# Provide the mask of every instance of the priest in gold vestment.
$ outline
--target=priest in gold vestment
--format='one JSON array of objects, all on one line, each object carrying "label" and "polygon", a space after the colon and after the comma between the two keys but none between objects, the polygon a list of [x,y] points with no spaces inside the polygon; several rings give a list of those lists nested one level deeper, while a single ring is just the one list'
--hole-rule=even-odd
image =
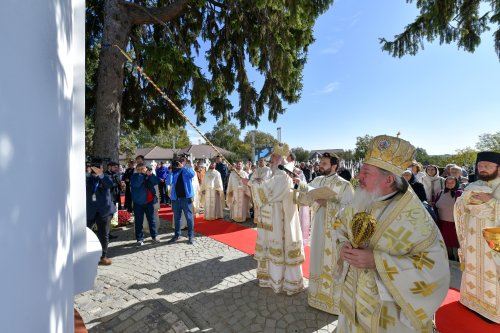
[{"label": "priest in gold vestment", "polygon": [[250,216],[249,212],[250,204],[250,198],[251,194],[247,187],[243,185],[242,179],[248,179],[248,175],[242,168],[243,165],[241,161],[237,162],[237,163],[235,168],[231,170],[229,177],[227,191],[227,196],[226,200],[230,211],[230,216],[233,221],[238,222],[245,222],[248,217]]},{"label": "priest in gold vestment", "polygon": [[204,220],[213,220],[223,218],[224,199],[223,184],[221,176],[219,172],[215,168],[216,162],[212,161],[208,169],[205,173],[201,185],[201,191],[202,203],[204,210]]},{"label": "priest in gold vestment", "polygon": [[[271,287],[275,293],[282,292],[291,295],[301,291],[304,287],[301,264],[304,260],[304,250],[297,205],[294,200],[293,182],[291,177],[284,171],[277,167],[284,164],[284,158],[288,153],[288,145],[275,145],[270,159],[273,175],[270,179],[243,181],[251,187],[254,203],[260,210],[259,218],[257,222],[257,238],[254,257],[257,261],[257,276],[260,287]],[[293,171],[293,162],[286,166],[288,171]]]},{"label": "priest in gold vestment", "polygon": [[336,247],[336,266],[333,275],[342,286],[338,332],[395,332],[433,332],[432,322],[435,311],[439,308],[449,289],[450,273],[445,245],[438,229],[431,217],[406,182],[400,176],[414,158],[415,149],[410,143],[399,138],[387,136],[377,136],[371,142],[363,165],[357,176],[360,186],[357,190],[350,206],[342,211],[335,223],[334,240]]},{"label": "priest in gold vestment", "polygon": [[[340,284],[336,283],[332,277],[332,273],[334,264],[334,247],[332,235],[335,219],[340,210],[345,207],[353,198],[354,191],[350,183],[336,174],[339,158],[334,154],[326,153],[322,155],[319,167],[323,176],[317,176],[313,181],[308,184],[304,181],[295,178],[293,182],[299,184],[298,189],[299,195],[298,199],[299,203],[312,206],[312,218],[313,222],[312,226],[310,260],[310,273],[308,291],[308,301],[309,305],[320,310],[333,314],[339,314],[339,304],[341,288]],[[308,194],[310,190],[326,187],[330,189],[336,194],[332,198],[315,200]]]},{"label": "priest in gold vestment", "polygon": [[[266,161],[264,157],[262,157],[258,159],[258,165],[256,169],[254,171],[249,177],[251,179],[255,182],[261,182],[270,179],[272,176],[272,172],[270,167],[266,166]],[[254,220],[256,224],[259,219],[259,211],[258,207],[254,205],[253,210],[254,208]],[[253,202],[253,197],[252,200]]]},{"label": "priest in gold vestment", "polygon": [[477,174],[479,179],[466,187],[463,195],[457,199],[454,209],[455,225],[460,246],[459,251],[459,259],[463,270],[460,291],[460,303],[490,320],[500,324],[500,253],[493,251],[482,237],[482,229],[495,227],[500,228],[500,177],[498,171],[500,163],[500,153],[492,152],[480,152],[477,156]]}]

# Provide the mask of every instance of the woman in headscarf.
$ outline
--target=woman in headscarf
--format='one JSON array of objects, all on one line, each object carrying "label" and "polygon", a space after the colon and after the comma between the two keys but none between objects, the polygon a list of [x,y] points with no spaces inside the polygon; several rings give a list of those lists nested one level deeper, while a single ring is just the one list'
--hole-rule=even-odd
[{"label": "woman in headscarf", "polygon": [[455,200],[462,195],[462,190],[459,189],[459,181],[454,177],[450,176],[446,178],[444,189],[438,193],[435,204],[436,209],[438,214],[439,222],[438,224],[448,251],[448,256],[450,260],[458,261],[458,252],[459,244],[455,227],[454,210]]},{"label": "woman in headscarf", "polygon": [[415,176],[412,172],[411,170],[405,170],[402,175],[403,177],[409,184],[412,188],[414,192],[420,200],[421,202],[426,201],[426,196],[423,184],[417,181]]},{"label": "woman in headscarf", "polygon": [[444,189],[445,178],[439,176],[439,168],[435,165],[428,165],[425,169],[425,175],[422,179],[422,181],[426,195],[426,200],[433,208],[435,205],[436,198],[440,191]]}]

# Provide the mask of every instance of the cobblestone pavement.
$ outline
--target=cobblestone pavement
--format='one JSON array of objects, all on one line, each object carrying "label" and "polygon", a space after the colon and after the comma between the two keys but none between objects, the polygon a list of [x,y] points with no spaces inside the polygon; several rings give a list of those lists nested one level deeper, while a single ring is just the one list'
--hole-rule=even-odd
[{"label": "cobblestone pavement", "polygon": [[[95,289],[78,295],[75,300],[75,306],[81,315],[89,332],[118,333],[202,332],[334,332],[338,318],[307,306],[307,291],[291,296],[273,293],[269,288],[260,288],[257,283],[255,270],[256,262],[251,256],[204,236],[196,235],[195,245],[188,245],[186,237],[171,245],[165,243],[174,233],[167,222],[162,219],[160,229],[160,244],[153,245],[149,239],[140,249],[135,247],[133,226],[112,233],[119,237],[110,244],[109,253],[113,260],[113,265],[106,267],[99,266]],[[459,287],[459,271],[457,265],[452,265],[452,286]],[[252,222],[245,222],[250,228]]]},{"label": "cobblestone pavement", "polygon": [[173,332],[331,332],[335,330],[337,317],[314,309],[307,306],[307,291],[291,296],[274,293],[271,289],[258,287],[256,276],[256,262],[251,256],[204,236],[196,235],[195,245],[188,245],[186,237],[171,245],[165,243],[174,233],[162,219],[160,230],[160,244],[154,245],[148,239],[141,248],[136,248],[133,227],[112,232],[119,237],[110,244],[109,253],[114,263],[108,267],[99,266],[95,289],[78,295],[75,300],[75,306],[81,315],[89,332],[123,333],[142,332],[150,333]]}]

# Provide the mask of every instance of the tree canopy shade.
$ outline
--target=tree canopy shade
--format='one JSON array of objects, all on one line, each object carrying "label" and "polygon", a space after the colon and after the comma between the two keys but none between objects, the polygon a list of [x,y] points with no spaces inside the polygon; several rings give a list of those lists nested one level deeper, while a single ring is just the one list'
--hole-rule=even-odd
[{"label": "tree canopy shade", "polygon": [[[86,37],[88,82],[87,87],[87,111],[95,116],[95,127],[93,145],[94,155],[115,158],[118,153],[120,121],[127,122],[135,129],[142,123],[152,131],[172,125],[184,125],[184,120],[154,89],[142,76],[137,74],[113,45],[129,51],[135,60],[181,110],[189,105],[195,110],[197,124],[204,122],[208,113],[218,119],[237,119],[242,127],[249,125],[257,126],[266,109],[269,120],[276,121],[278,115],[285,111],[283,103],[294,103],[299,100],[302,88],[302,70],[306,62],[308,46],[313,42],[313,26],[317,17],[328,9],[334,0],[137,0],[130,2],[119,0],[87,0]],[[264,78],[263,85],[259,89],[248,79],[248,67],[252,67]],[[203,45],[207,47],[205,54],[208,73],[204,72],[195,62]],[[235,91],[239,96],[239,108],[235,108],[227,97]]]},{"label": "tree canopy shade", "polygon": [[483,134],[479,136],[479,140],[477,144],[476,143],[476,148],[480,151],[491,151],[500,152],[500,131],[497,132],[492,134]]},{"label": "tree canopy shade", "polygon": [[490,30],[490,26],[496,26],[497,30],[494,32],[495,50],[500,60],[500,0],[430,0],[426,1],[420,0],[405,0],[409,3],[415,3],[420,12],[415,21],[406,26],[404,31],[400,34],[395,36],[393,41],[388,41],[384,38],[380,39],[383,50],[388,52],[395,57],[401,57],[405,55],[415,55],[419,50],[424,48],[424,40],[431,42],[439,38],[440,44],[458,42],[458,48],[470,52],[474,52],[476,48],[481,42],[481,34]]}]

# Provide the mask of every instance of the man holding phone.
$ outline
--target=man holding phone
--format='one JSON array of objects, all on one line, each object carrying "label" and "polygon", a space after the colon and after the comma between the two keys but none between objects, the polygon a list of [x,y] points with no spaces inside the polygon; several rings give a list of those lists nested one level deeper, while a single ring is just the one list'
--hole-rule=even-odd
[{"label": "man holding phone", "polygon": [[111,190],[113,186],[113,181],[109,175],[104,174],[102,167],[102,161],[96,159],[91,162],[90,173],[87,173],[86,180],[86,195],[87,217],[87,227],[91,229],[96,223],[97,227],[97,235],[102,247],[102,254],[98,265],[111,265],[112,261],[107,256],[107,252],[109,241],[110,222],[116,210],[116,206],[113,202],[112,197]]}]

